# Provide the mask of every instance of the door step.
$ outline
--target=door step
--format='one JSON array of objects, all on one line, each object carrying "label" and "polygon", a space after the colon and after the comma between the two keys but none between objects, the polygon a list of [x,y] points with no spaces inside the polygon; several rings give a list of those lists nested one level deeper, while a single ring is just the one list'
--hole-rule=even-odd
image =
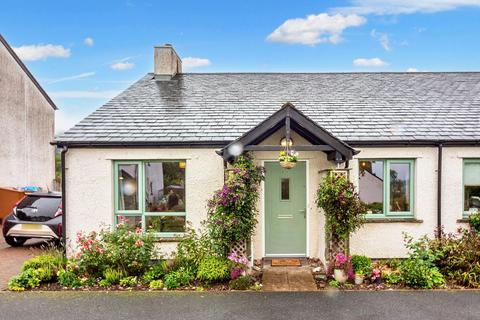
[{"label": "door step", "polygon": [[316,291],[317,287],[310,268],[286,267],[274,267],[270,268],[264,269],[262,279],[264,291]]},{"label": "door step", "polygon": [[274,267],[278,267],[295,266],[299,267],[302,266],[301,260],[297,258],[278,258],[276,259],[272,259],[271,262],[271,266]]},{"label": "door step", "polygon": [[262,262],[264,267],[297,267],[308,266],[308,262],[307,258],[303,257],[264,257]]}]

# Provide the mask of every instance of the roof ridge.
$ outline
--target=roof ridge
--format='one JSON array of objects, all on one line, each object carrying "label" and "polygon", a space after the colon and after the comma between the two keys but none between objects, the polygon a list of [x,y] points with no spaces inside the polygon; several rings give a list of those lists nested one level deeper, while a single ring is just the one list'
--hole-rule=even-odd
[{"label": "roof ridge", "polygon": [[[330,75],[340,74],[344,74],[348,75],[353,74],[409,74],[413,75],[418,74],[480,74],[480,70],[478,71],[419,71],[415,72],[399,71],[373,71],[369,72],[363,71],[349,71],[319,72],[311,71],[313,72],[289,72],[283,71],[263,72],[254,72],[256,71],[248,72],[186,72],[178,74],[179,76],[184,75],[230,75],[228,74],[239,75],[246,74],[250,75],[254,74],[263,75],[270,75],[293,74],[326,74]],[[153,74],[152,72],[147,74]]]}]

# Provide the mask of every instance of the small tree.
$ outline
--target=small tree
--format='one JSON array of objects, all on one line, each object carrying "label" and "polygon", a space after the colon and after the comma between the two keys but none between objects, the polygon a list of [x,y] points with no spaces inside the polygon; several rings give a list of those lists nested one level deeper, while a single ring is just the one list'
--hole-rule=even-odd
[{"label": "small tree", "polygon": [[[364,224],[366,208],[360,200],[353,184],[347,180],[345,176],[336,176],[329,173],[322,183],[321,183],[317,192],[316,203],[324,212],[326,221],[325,226],[327,238],[327,259],[339,252],[344,251],[348,252],[348,244],[349,235],[357,230]],[[339,248],[341,242],[345,243],[345,248]]]}]

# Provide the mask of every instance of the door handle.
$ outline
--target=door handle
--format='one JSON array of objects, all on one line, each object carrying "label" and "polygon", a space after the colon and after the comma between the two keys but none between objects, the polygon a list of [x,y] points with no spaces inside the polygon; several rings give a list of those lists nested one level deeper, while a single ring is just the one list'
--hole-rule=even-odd
[{"label": "door handle", "polygon": [[303,210],[299,210],[299,212],[304,214],[304,218],[306,218],[306,209],[301,209]]}]

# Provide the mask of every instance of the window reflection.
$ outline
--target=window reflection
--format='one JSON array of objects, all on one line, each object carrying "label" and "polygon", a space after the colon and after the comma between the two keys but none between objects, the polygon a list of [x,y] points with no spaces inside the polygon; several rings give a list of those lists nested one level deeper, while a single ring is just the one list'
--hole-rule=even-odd
[{"label": "window reflection", "polygon": [[392,163],[390,166],[390,212],[406,212],[410,211],[410,164],[406,163]]},{"label": "window reflection", "polygon": [[146,212],[185,212],[185,162],[145,162],[145,196]]},{"label": "window reflection", "polygon": [[118,206],[119,210],[138,210],[138,165],[134,164],[123,164],[118,166],[118,183],[119,201]]},{"label": "window reflection", "polygon": [[359,195],[360,199],[367,207],[367,213],[372,214],[383,214],[384,190],[384,161],[374,161],[364,160],[360,161],[359,182]]}]

